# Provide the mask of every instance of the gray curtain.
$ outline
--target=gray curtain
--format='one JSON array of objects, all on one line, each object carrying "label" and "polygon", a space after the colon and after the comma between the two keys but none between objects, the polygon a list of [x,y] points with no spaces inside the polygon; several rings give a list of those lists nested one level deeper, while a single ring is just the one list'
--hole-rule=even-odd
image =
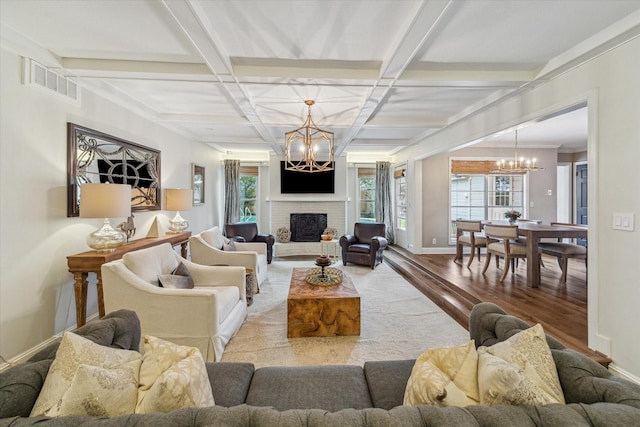
[{"label": "gray curtain", "polygon": [[240,160],[225,160],[224,165],[225,187],[225,202],[224,223],[234,223],[240,221]]},{"label": "gray curtain", "polygon": [[391,176],[390,172],[391,164],[390,162],[380,162],[376,162],[376,197],[375,201],[376,215],[376,221],[384,223],[386,226],[386,237],[390,245],[394,242],[393,207],[391,197]]}]

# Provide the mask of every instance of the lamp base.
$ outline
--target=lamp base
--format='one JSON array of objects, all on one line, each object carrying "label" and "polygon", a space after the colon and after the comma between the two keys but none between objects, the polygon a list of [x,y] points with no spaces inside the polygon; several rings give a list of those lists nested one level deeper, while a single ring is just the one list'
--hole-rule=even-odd
[{"label": "lamp base", "polygon": [[183,219],[180,215],[179,211],[178,210],[175,217],[169,221],[168,233],[174,233],[172,234],[180,233],[186,229],[188,228],[189,224],[187,220]]},{"label": "lamp base", "polygon": [[104,222],[101,228],[90,234],[87,238],[87,243],[89,247],[95,250],[99,253],[106,253],[115,251],[115,249],[123,244],[127,241],[127,237],[125,233],[115,229],[111,225],[108,218],[105,218]]}]

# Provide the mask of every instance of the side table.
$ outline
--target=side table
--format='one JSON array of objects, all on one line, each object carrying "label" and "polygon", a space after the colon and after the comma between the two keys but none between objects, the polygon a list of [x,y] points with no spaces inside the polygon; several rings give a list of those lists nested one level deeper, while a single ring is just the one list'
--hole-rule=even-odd
[{"label": "side table", "polygon": [[339,239],[334,239],[330,240],[320,240],[321,246],[321,255],[325,255],[330,256],[329,249],[332,248],[332,252],[333,262],[336,263],[338,258],[339,244]]},{"label": "side table", "polygon": [[247,306],[251,306],[253,302],[253,286],[254,274],[253,269],[246,268],[245,274],[246,288],[246,296]]},{"label": "side table", "polygon": [[187,258],[187,246],[191,231],[165,235],[164,237],[152,238],[146,238],[134,240],[117,248],[114,252],[100,253],[93,251],[89,251],[73,255],[67,257],[68,263],[68,270],[74,275],[74,287],[75,295],[77,327],[83,326],[86,322],[86,313],[88,282],[88,273],[95,273],[97,277],[96,283],[99,313],[99,317],[103,317],[105,314],[102,285],[101,270],[102,264],[119,259],[128,252],[168,243],[174,246],[181,245],[181,254],[183,258]]}]

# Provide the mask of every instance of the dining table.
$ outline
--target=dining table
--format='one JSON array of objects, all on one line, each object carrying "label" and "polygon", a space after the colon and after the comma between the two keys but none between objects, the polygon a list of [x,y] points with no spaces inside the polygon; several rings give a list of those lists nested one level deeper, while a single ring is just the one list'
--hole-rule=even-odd
[{"label": "dining table", "polygon": [[587,239],[588,231],[588,227],[579,225],[552,225],[540,224],[531,222],[516,223],[518,226],[518,234],[527,238],[526,248],[527,252],[526,257],[527,262],[526,277],[527,286],[535,288],[539,287],[541,282],[540,263],[539,249],[538,245],[543,238],[551,238],[555,239],[566,238],[576,238]]}]

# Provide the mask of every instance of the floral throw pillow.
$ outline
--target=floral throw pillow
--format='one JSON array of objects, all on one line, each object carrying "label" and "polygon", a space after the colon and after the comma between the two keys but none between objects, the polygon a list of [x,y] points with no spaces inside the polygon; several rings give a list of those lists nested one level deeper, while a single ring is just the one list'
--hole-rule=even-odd
[{"label": "floral throw pillow", "polygon": [[496,344],[490,347],[479,347],[478,352],[478,381],[480,396],[480,403],[484,405],[510,404],[515,405],[543,405],[551,403],[566,403],[559,380],[556,367],[550,350],[546,341],[544,330],[539,323],[533,327],[520,332],[507,340]]}]

